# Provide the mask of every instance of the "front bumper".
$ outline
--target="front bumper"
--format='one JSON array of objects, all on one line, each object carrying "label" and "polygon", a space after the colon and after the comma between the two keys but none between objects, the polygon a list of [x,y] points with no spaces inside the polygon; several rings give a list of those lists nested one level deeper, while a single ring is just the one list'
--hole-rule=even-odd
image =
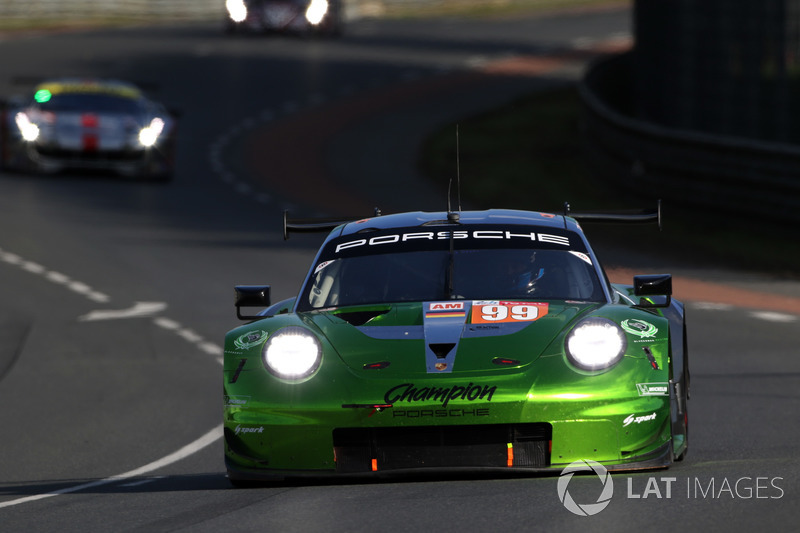
[{"label": "front bumper", "polygon": [[[229,476],[233,479],[268,479],[276,477],[309,475],[313,476],[412,472],[420,470],[487,469],[510,471],[558,471],[574,461],[591,460],[601,463],[610,471],[666,467],[672,462],[669,397],[632,397],[627,399],[541,403],[533,400],[463,406],[424,406],[411,409],[400,406],[378,410],[369,408],[307,409],[270,409],[239,403],[250,400],[233,398],[236,407],[231,407],[230,398],[225,413],[225,455]],[[547,411],[560,414],[558,419],[544,420]]]},{"label": "front bumper", "polygon": [[55,147],[43,146],[20,141],[11,151],[9,165],[10,167],[33,172],[52,174],[70,170],[95,170],[112,172],[127,177],[170,175],[173,165],[172,141],[165,142],[162,146],[143,149],[109,150],[87,151],[60,149]]}]

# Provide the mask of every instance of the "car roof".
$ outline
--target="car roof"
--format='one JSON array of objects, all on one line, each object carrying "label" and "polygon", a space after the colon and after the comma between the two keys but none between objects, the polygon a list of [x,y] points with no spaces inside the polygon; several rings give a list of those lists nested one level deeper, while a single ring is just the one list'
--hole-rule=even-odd
[{"label": "car roof", "polygon": [[116,96],[133,99],[138,99],[142,97],[142,93],[140,89],[131,83],[118,80],[91,78],[60,78],[47,80],[39,84],[35,87],[34,92],[46,91],[52,94],[67,93],[100,94],[110,94]]},{"label": "car roof", "polygon": [[420,227],[457,224],[462,226],[469,225],[487,225],[508,226],[519,225],[566,229],[581,232],[580,227],[576,221],[570,217],[548,213],[519,210],[503,209],[490,209],[479,211],[461,211],[449,214],[450,216],[457,215],[457,222],[448,218],[448,212],[410,212],[378,216],[347,223],[338,231],[334,232],[334,236],[343,236],[362,232],[367,229],[374,230],[385,230],[397,228]]}]

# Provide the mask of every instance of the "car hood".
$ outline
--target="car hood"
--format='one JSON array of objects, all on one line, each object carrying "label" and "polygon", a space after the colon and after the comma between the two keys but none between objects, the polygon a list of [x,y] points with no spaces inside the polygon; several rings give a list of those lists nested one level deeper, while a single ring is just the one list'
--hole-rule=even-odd
[{"label": "car hood", "polygon": [[[380,370],[383,377],[441,374],[446,373],[507,373],[515,369],[521,372],[547,351],[549,347],[575,319],[599,307],[598,303],[576,302],[562,302],[450,301],[364,306],[314,312],[308,315],[343,361],[355,372]],[[561,353],[560,348],[552,353]]]}]

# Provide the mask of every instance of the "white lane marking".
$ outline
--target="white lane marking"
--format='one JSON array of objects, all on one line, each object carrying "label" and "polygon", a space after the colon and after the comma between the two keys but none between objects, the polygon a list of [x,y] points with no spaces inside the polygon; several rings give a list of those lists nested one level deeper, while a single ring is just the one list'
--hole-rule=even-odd
[{"label": "white lane marking", "polygon": [[64,494],[77,492],[141,476],[174,463],[196,453],[221,438],[223,433],[223,425],[220,424],[206,434],[169,455],[138,468],[121,474],[94,481],[41,494],[33,495],[4,502],[0,502],[0,509]]},{"label": "white lane marking", "polygon": [[13,265],[18,265],[22,263],[22,259],[18,255],[8,252],[0,250],[0,260],[1,260]]},{"label": "white lane marking", "polygon": [[196,344],[204,340],[201,336],[192,330],[188,329],[182,329],[176,332],[178,336],[179,336],[188,342]]},{"label": "white lane marking", "polygon": [[733,310],[734,306],[727,304],[708,302],[695,302],[691,304],[692,308],[703,310],[720,311],[724,311]]},{"label": "white lane marking", "polygon": [[172,330],[176,330],[181,327],[179,323],[171,319],[164,317],[158,317],[154,319],[154,324],[164,329],[172,331]]},{"label": "white lane marking", "polygon": [[37,263],[30,261],[26,261],[20,266],[25,270],[31,273],[38,274],[42,274],[47,270],[43,266]]},{"label": "white lane marking", "polygon": [[137,317],[152,316],[166,309],[168,304],[162,302],[136,302],[133,307],[128,309],[116,310],[95,310],[78,318],[83,321],[111,320],[133,318]]},{"label": "white lane marking", "polygon": [[[800,320],[800,316],[794,314],[771,311],[756,311],[750,310],[747,314],[752,318],[777,323],[792,323]],[[740,308],[730,304],[707,302],[692,302],[688,305],[694,309],[710,311],[717,311],[721,312],[732,311]]]},{"label": "white lane marking", "polygon": [[576,49],[583,50],[590,48],[597,43],[597,39],[589,37],[579,37],[571,40],[571,46]]},{"label": "white lane marking", "polygon": [[35,262],[24,259],[17,254],[0,249],[0,260],[11,265],[16,266],[29,273],[43,277],[46,280],[61,285],[74,292],[81,295],[94,302],[99,303],[107,303],[110,299],[108,296],[101,292],[95,290],[87,284],[73,280],[67,276],[59,272],[49,270],[45,267]]},{"label": "white lane marking", "polygon": [[[33,495],[0,503],[0,509],[59,495],[76,492],[143,475],[186,458],[221,438],[223,433],[223,425],[220,424],[203,436],[169,455],[131,471],[99,480],[42,494]],[[81,295],[94,302],[107,304],[111,299],[106,295],[94,290],[87,284],[72,279],[67,275],[41,267],[36,263],[28,261],[17,255],[0,248],[0,261],[19,267],[26,271]],[[224,364],[223,348],[206,340],[191,330],[182,327],[177,321],[164,317],[154,317],[154,324],[168,331],[172,331],[185,340],[193,344],[196,348],[209,355],[215,356],[214,360],[220,365]],[[85,320],[92,315],[96,319],[106,319],[115,314],[117,319],[121,313],[129,318],[132,314],[141,313],[151,315],[163,310],[168,306],[161,302],[137,302],[132,308],[121,311],[93,311],[81,318]]]},{"label": "white lane marking", "polygon": [[789,314],[776,312],[766,311],[754,311],[750,313],[752,317],[767,321],[781,323],[789,323],[797,321],[799,317]]}]

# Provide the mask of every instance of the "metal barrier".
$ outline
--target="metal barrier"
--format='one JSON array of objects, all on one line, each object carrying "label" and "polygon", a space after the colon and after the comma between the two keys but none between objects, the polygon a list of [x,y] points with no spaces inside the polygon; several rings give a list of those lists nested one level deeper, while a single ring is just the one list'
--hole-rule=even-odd
[{"label": "metal barrier", "polygon": [[800,222],[800,146],[705,134],[699,132],[671,129],[633,118],[623,110],[633,99],[632,54],[627,53],[600,60],[589,67],[579,87],[584,117],[583,124],[587,162],[599,178],[624,188],[656,198],[664,198],[677,205],[711,208],[721,211],[767,217],[777,221]]},{"label": "metal barrier", "polygon": [[[89,21],[110,18],[141,19],[145,20],[155,18],[198,20],[213,19],[223,16],[225,9],[225,0],[0,0],[0,22],[15,20],[85,20]],[[346,12],[354,18],[361,16],[376,16],[394,8],[429,8],[433,6],[464,5],[503,5],[516,0],[343,0]],[[534,5],[537,0],[528,0]]]},{"label": "metal barrier", "polygon": [[136,18],[146,18],[156,16],[196,19],[220,16],[224,13],[224,0],[0,0],[0,19],[67,19],[71,20],[115,17]]}]

